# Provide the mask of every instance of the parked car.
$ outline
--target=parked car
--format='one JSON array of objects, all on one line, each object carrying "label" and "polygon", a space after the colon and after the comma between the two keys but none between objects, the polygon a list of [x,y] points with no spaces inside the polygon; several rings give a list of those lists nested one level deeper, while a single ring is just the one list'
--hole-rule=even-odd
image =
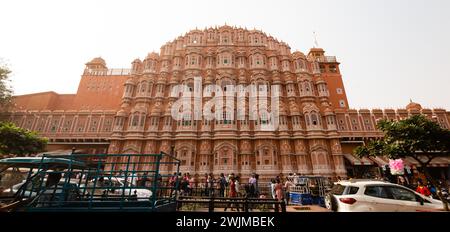
[{"label": "parked car", "polygon": [[[128,199],[133,199],[134,196],[138,201],[148,201],[152,195],[152,191],[143,187],[138,187],[134,185],[132,181],[128,180],[126,182],[124,178],[113,177],[108,178],[104,178],[103,183],[100,184],[104,186],[99,186],[99,181],[97,181],[95,195],[100,196],[98,195],[102,195],[105,197],[123,196],[128,196]],[[92,187],[93,183],[91,183],[89,187]]]},{"label": "parked car", "polygon": [[376,180],[351,180],[349,181],[342,181],[335,183],[331,191],[325,196],[325,205],[327,209],[339,212],[409,212],[432,211],[442,211],[444,207],[442,202],[420,194],[403,186],[387,182]]},{"label": "parked car", "polygon": [[[29,180],[28,183],[27,183],[27,180],[23,180],[23,181],[8,188],[3,191],[3,195],[10,196],[16,195],[19,190],[23,191],[21,196],[28,197],[34,197],[38,194],[36,192],[39,187],[39,183],[35,183],[33,187],[33,185]],[[68,189],[76,189],[83,188],[84,184],[78,185],[78,182],[75,180],[71,180],[68,184],[67,182],[68,187],[65,188]],[[64,187],[65,183],[62,179],[58,184],[56,188],[55,193],[60,193]],[[46,191],[52,191],[56,187],[51,187],[50,190],[45,190],[44,186],[40,186]],[[24,189],[20,189],[24,187],[22,187],[26,182],[27,186],[23,186],[26,188]],[[43,179],[44,183],[48,180],[47,179]],[[40,181],[40,178],[35,178],[39,181]],[[79,189],[77,194],[80,194]]]}]

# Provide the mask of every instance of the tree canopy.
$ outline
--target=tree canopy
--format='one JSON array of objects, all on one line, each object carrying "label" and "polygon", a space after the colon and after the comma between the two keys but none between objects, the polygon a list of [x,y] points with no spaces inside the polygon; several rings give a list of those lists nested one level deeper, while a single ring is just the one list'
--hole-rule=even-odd
[{"label": "tree canopy", "polygon": [[[354,152],[360,157],[367,156],[386,156],[392,159],[411,157],[419,162],[421,171],[425,174],[426,178],[435,186],[441,188],[441,183],[436,181],[429,173],[428,166],[432,160],[438,157],[449,157],[450,153],[450,130],[441,127],[438,123],[428,119],[422,115],[416,115],[406,119],[397,121],[381,120],[376,127],[384,132],[384,137],[380,139],[369,141],[366,145],[357,147]],[[437,194],[444,204],[444,210],[449,211],[447,200],[443,196],[439,190]],[[447,182],[443,182],[444,187]]]},{"label": "tree canopy", "polygon": [[44,151],[47,143],[47,138],[42,138],[38,136],[36,132],[33,132],[16,126],[12,123],[6,122],[0,122],[0,154],[5,155],[9,154],[18,155],[26,155],[38,153]]},{"label": "tree canopy", "polygon": [[9,74],[12,72],[4,65],[0,64],[0,112],[5,111],[6,111],[11,104],[12,102],[12,97],[13,91],[11,87],[8,82],[10,81],[9,78]]},{"label": "tree canopy", "polygon": [[381,120],[377,126],[384,134],[383,138],[376,140],[369,141],[365,146],[360,146],[355,149],[355,153],[360,156],[386,156],[392,159],[411,157],[418,161],[422,167],[426,167],[435,157],[445,157],[450,155],[450,130],[443,128],[437,123],[428,119],[422,115],[416,115],[406,119],[397,121]]}]

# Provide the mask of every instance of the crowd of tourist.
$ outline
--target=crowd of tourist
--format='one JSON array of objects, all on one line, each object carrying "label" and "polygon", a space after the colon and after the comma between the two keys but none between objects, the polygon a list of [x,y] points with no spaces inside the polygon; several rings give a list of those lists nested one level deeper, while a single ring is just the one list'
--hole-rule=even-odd
[{"label": "crowd of tourist", "polygon": [[[241,181],[241,177],[233,173],[227,174],[221,173],[215,176],[213,173],[206,173],[202,176],[198,175],[192,175],[189,173],[174,173],[167,178],[163,178],[160,174],[158,177],[158,188],[163,188],[168,190],[159,192],[173,195],[174,191],[178,191],[180,196],[196,196],[221,197],[237,197],[260,198],[270,198],[289,203],[290,189],[298,185],[297,180],[299,179],[293,177],[298,175],[295,173],[290,173],[286,176],[280,174],[269,181],[265,180],[261,185],[258,173],[254,173],[245,181]],[[448,198],[448,191],[443,180],[438,181],[441,189],[432,185],[430,181],[418,178],[412,178],[404,175],[384,177],[376,176],[370,179],[377,179],[392,182],[410,188],[423,195],[438,199],[438,191],[440,191],[444,197]],[[152,182],[146,173],[128,177],[130,183],[135,186],[142,186],[151,187]],[[338,176],[334,179],[328,178],[328,183],[332,185],[335,182],[346,179],[352,179],[352,177],[342,178]]]},{"label": "crowd of tourist", "polygon": [[[295,176],[291,172],[288,177],[284,177],[280,174],[268,182],[264,181],[261,185],[259,175],[255,173],[251,174],[247,181],[242,182],[240,176],[233,173],[226,175],[223,172],[215,177],[212,173],[204,174],[203,178],[187,173],[181,175],[181,173],[174,173],[169,179],[167,185],[170,188],[178,190],[181,196],[198,196],[221,197],[237,197],[260,198],[270,198],[278,200],[284,200],[289,199],[289,189],[296,184],[290,177]],[[176,182],[177,178],[179,178],[178,187]]]}]

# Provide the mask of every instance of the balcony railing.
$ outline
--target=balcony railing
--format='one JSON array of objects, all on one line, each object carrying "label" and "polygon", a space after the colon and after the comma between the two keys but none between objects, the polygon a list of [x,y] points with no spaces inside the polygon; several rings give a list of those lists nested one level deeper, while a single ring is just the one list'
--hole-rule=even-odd
[{"label": "balcony railing", "polygon": [[334,56],[324,56],[322,57],[318,57],[317,60],[319,62],[332,63],[336,63],[337,61],[336,57]]},{"label": "balcony railing", "polygon": [[103,76],[123,75],[130,75],[131,71],[131,69],[116,69],[98,70],[86,69],[84,72],[85,75]]}]

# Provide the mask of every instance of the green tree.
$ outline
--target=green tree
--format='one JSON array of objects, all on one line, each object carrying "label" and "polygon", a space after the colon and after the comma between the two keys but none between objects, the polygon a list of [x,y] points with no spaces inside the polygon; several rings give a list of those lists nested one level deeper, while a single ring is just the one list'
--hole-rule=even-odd
[{"label": "green tree", "polygon": [[7,66],[0,64],[0,112],[2,112],[7,111],[7,110],[11,105],[12,101],[12,97],[13,91],[11,87],[8,82],[10,81],[9,79],[9,75],[11,72]]},{"label": "green tree", "polygon": [[38,136],[36,132],[33,132],[16,126],[12,123],[8,122],[0,122],[0,154],[3,155],[9,154],[18,155],[28,155],[38,153],[44,151],[47,143],[47,138],[42,138]]},{"label": "green tree", "polygon": [[[406,119],[397,121],[381,120],[376,127],[384,132],[384,137],[380,139],[369,141],[366,145],[357,147],[354,152],[360,157],[367,156],[386,156],[391,159],[395,159],[411,157],[417,161],[420,165],[420,169],[429,181],[440,190],[443,186],[433,178],[430,174],[428,166],[432,160],[438,157],[450,157],[450,131],[441,127],[435,122],[422,115],[416,115]],[[444,199],[438,190],[438,196],[444,203],[445,210],[448,210],[448,202]],[[443,184],[446,185],[445,181]]]}]

